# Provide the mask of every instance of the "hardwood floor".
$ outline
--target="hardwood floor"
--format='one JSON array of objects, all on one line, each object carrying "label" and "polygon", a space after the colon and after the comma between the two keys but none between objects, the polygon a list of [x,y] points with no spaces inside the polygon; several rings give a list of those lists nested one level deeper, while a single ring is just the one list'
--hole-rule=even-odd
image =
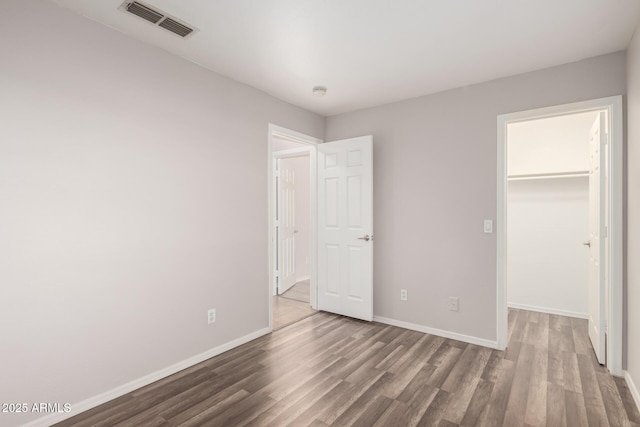
[{"label": "hardwood floor", "polygon": [[595,361],[587,335],[586,321],[513,309],[509,314],[510,328],[509,348],[503,352],[377,323],[368,323],[325,313],[320,313],[63,422],[59,426],[317,426],[337,425],[372,426],[453,426],[457,425],[510,426],[640,426],[640,416],[624,380],[612,377]]},{"label": "hardwood floor", "polygon": [[285,298],[281,296],[273,296],[273,329],[277,330],[283,327],[296,322],[304,318],[317,313],[317,311],[311,308],[309,304],[301,301]]},{"label": "hardwood floor", "polygon": [[303,281],[298,282],[285,292],[281,296],[281,297],[295,300],[303,302],[310,303],[310,280],[308,279]]}]

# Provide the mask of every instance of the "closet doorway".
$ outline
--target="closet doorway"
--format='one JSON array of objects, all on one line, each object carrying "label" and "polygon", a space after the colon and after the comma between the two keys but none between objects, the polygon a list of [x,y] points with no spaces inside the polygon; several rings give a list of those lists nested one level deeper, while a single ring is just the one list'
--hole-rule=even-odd
[{"label": "closet doorway", "polygon": [[512,308],[582,319],[588,329],[595,357],[615,374],[621,370],[622,301],[622,137],[621,96],[603,99],[500,116],[498,120],[498,329],[499,346],[506,346],[507,310]]},{"label": "closet doorway", "polygon": [[589,281],[589,247],[583,244],[589,241],[590,183],[590,131],[600,112],[587,112],[513,123],[507,126],[507,294],[508,307],[585,319],[589,317],[588,285]]}]

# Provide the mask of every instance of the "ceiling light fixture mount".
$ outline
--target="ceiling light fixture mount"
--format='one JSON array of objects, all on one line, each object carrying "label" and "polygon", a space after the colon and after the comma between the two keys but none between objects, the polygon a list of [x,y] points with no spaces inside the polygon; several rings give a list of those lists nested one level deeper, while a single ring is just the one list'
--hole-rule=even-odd
[{"label": "ceiling light fixture mount", "polygon": [[327,91],[327,88],[323,86],[314,86],[312,90],[313,94],[318,97],[321,97],[325,95]]}]

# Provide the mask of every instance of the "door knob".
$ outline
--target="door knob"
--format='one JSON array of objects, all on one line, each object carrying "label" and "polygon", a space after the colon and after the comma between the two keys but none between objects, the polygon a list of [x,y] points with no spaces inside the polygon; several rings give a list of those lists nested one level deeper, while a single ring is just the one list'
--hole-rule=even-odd
[{"label": "door knob", "polygon": [[364,235],[366,236],[358,237],[358,239],[368,241],[370,240],[370,236],[368,235]]},{"label": "door knob", "polygon": [[294,229],[293,233],[295,234],[299,232],[299,230],[298,229]]},{"label": "door knob", "polygon": [[591,247],[591,245],[590,241],[587,241],[582,244],[585,246]]}]

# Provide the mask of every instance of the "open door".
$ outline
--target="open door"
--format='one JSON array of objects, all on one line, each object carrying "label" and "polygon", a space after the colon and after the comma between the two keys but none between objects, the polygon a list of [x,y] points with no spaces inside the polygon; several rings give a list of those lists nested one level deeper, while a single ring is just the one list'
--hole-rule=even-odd
[{"label": "open door", "polygon": [[318,309],[368,321],[373,320],[373,229],[372,136],[366,136],[321,144],[318,145],[318,162],[317,167],[318,181],[318,243],[317,249],[318,268]]},{"label": "open door", "polygon": [[278,195],[277,217],[278,231],[278,244],[279,252],[278,257],[279,263],[278,268],[279,274],[278,279],[277,294],[282,295],[296,283],[296,261],[295,257],[296,249],[296,241],[295,196],[295,176],[294,172],[288,165],[285,159],[277,159],[278,175],[277,179]]},{"label": "open door", "polygon": [[605,194],[605,158],[604,154],[607,135],[606,130],[605,115],[602,111],[595,120],[590,133],[590,159],[589,182],[589,241],[585,243],[589,248],[589,266],[588,307],[589,311],[588,328],[589,336],[598,361],[601,365],[605,363],[605,273],[603,265],[605,258],[605,246],[601,240],[605,226],[605,204],[603,198]]}]

